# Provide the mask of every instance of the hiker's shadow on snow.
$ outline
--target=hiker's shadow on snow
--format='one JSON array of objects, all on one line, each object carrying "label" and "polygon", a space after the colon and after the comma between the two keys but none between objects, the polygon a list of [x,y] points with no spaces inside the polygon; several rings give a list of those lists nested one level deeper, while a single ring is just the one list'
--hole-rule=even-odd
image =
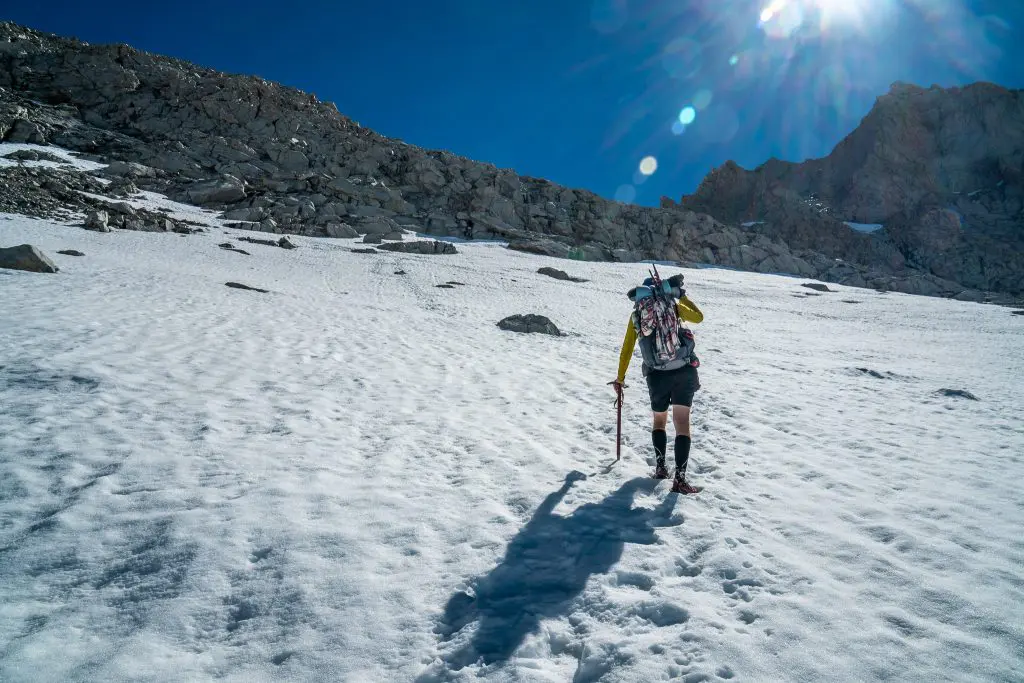
[{"label": "hiker's shadow on snow", "polygon": [[657,542],[655,528],[681,524],[682,520],[671,517],[675,496],[670,496],[655,509],[633,508],[633,498],[638,491],[652,491],[657,482],[648,478],[633,478],[599,503],[584,504],[565,517],[552,513],[576,480],[587,478],[576,471],[569,475],[560,489],[548,495],[529,521],[511,542],[501,563],[486,575],[475,580],[471,587],[472,595],[461,590],[449,599],[437,630],[448,641],[474,621],[479,623],[470,641],[445,658],[448,666],[457,670],[482,659],[486,665],[506,661],[527,636],[538,627],[540,620],[568,613],[573,599],[582,592],[590,576],[607,572],[619,561],[626,543],[651,544]]}]

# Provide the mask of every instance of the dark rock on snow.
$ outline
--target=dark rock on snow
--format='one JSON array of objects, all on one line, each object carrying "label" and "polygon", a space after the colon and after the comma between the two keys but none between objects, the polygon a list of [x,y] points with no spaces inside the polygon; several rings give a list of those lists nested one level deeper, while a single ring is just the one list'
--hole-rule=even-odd
[{"label": "dark rock on snow", "polygon": [[245,255],[250,255],[250,253],[244,250],[238,248],[229,242],[227,242],[217,245],[222,249]]},{"label": "dark rock on snow", "polygon": [[570,276],[566,272],[550,267],[543,267],[536,271],[540,274],[546,275],[555,279],[580,283],[587,282],[587,280]]},{"label": "dark rock on snow", "polygon": [[0,268],[19,270],[43,273],[56,273],[59,269],[54,263],[37,248],[28,244],[7,248],[0,248]]},{"label": "dark rock on snow", "polygon": [[237,238],[241,241],[268,246],[274,246],[289,249],[293,249],[297,247],[289,240],[285,236],[277,240],[270,240],[243,236]]},{"label": "dark rock on snow", "polygon": [[962,398],[975,401],[980,400],[969,391],[944,388],[939,391],[940,394],[946,397],[955,398]]},{"label": "dark rock on snow", "polygon": [[231,288],[241,289],[254,291],[268,294],[269,290],[258,288],[235,282],[226,282],[225,285]]},{"label": "dark rock on snow", "polygon": [[453,244],[448,242],[438,241],[412,241],[410,242],[392,242],[381,244],[379,248],[388,251],[418,254],[437,254],[446,255],[459,253]]},{"label": "dark rock on snow", "polygon": [[534,314],[528,314],[524,315],[514,315],[503,319],[497,323],[498,327],[504,330],[525,333],[540,333],[555,336],[562,336],[562,334],[552,321],[543,316]]},{"label": "dark rock on snow", "polygon": [[30,149],[17,150],[6,155],[3,158],[19,161],[45,161],[59,163],[68,163],[65,159],[48,152]]}]

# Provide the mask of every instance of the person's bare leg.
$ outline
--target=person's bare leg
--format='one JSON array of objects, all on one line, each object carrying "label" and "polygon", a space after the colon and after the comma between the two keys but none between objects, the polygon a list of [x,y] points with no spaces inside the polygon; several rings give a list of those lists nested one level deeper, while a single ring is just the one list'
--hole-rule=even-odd
[{"label": "person's bare leg", "polygon": [[690,419],[691,407],[680,405],[672,405],[672,414],[676,435],[681,435],[690,436]]}]

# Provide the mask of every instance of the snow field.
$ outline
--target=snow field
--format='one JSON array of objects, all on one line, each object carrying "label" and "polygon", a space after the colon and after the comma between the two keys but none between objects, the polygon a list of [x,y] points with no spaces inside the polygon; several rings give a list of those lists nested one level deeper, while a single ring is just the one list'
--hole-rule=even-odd
[{"label": "snow field", "polygon": [[[0,525],[0,679],[17,681],[116,680],[572,681],[739,680],[1011,680],[1024,677],[1021,473],[1024,358],[1020,320],[999,307],[846,288],[818,296],[789,278],[716,270],[685,270],[686,287],[707,318],[696,327],[702,387],[695,400],[691,473],[705,492],[680,499],[649,478],[649,409],[637,357],[627,379],[623,459],[614,467],[614,413],[610,386],[629,309],[624,292],[646,273],[646,265],[568,263],[470,242],[455,256],[352,253],[355,241],[294,238],[296,251],[235,242],[252,256],[217,249],[217,243],[250,233],[217,227],[204,234],[94,233],[51,222],[0,216],[0,244],[36,244],[62,267],[56,276],[0,271]],[[547,315],[568,335],[560,338],[503,332],[494,323],[515,312]],[[591,280],[577,285],[536,274],[546,264]],[[270,289],[268,294],[229,289],[226,280]],[[942,395],[942,389],[968,390],[980,400]],[[79,259],[55,254],[69,247],[86,253]]]}]

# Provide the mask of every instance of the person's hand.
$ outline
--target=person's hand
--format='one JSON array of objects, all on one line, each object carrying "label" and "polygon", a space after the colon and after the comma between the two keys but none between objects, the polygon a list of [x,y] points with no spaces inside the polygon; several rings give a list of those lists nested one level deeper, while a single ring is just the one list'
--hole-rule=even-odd
[{"label": "person's hand", "polygon": [[617,379],[607,383],[614,387],[616,393],[616,397],[612,404],[620,409],[623,401],[623,389],[627,386],[623,383]]}]

